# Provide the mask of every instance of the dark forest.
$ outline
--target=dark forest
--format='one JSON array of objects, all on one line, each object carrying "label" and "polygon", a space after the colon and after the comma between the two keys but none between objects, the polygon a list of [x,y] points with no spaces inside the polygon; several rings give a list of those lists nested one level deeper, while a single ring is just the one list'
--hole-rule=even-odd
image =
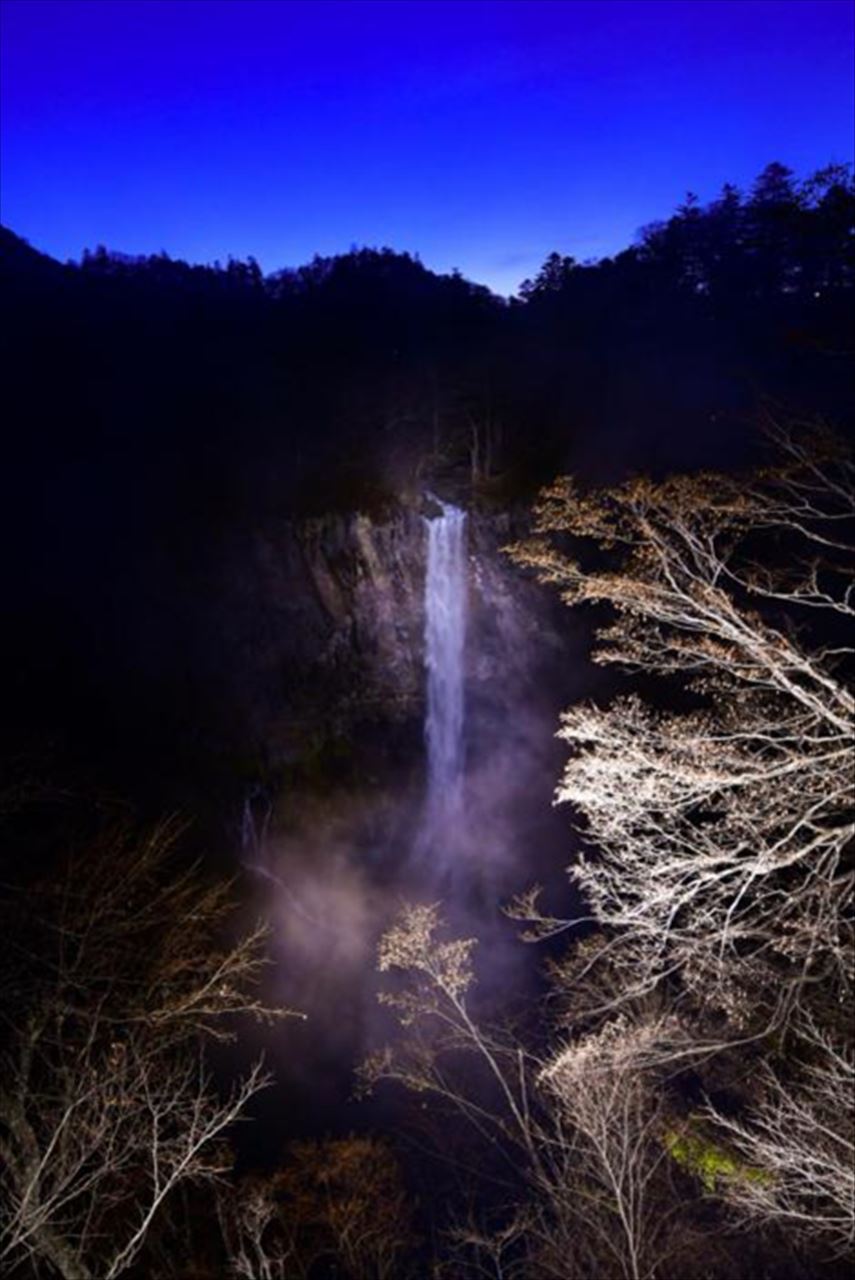
[{"label": "dark forest", "polygon": [[0,1125],[0,1268],[11,1280],[241,1277],[245,1280],[468,1280],[834,1280],[848,1274],[855,1231],[852,1201],[852,557],[855,490],[851,452],[855,191],[851,168],[834,163],[805,178],[771,162],[746,192],[729,185],[708,204],[691,195],[617,255],[585,262],[554,252],[511,300],[389,248],[363,248],[265,274],[253,258],[207,266],[98,248],[64,264],[0,230],[4,436],[3,798]]}]

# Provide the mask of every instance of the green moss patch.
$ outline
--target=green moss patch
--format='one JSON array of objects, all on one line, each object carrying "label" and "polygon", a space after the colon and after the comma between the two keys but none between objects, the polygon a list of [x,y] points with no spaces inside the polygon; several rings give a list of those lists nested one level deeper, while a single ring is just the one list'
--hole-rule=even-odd
[{"label": "green moss patch", "polygon": [[700,1179],[706,1191],[713,1194],[724,1180],[738,1180],[767,1183],[773,1180],[768,1172],[744,1162],[733,1152],[714,1142],[693,1126],[677,1130],[668,1130],[664,1136],[664,1144],[671,1157],[685,1170]]}]

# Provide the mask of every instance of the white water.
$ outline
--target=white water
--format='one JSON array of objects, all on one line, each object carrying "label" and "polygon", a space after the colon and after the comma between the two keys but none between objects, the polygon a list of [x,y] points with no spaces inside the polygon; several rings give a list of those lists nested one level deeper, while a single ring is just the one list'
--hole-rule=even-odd
[{"label": "white water", "polygon": [[428,762],[427,794],[423,843],[441,853],[449,851],[447,846],[454,833],[454,825],[461,814],[464,765],[464,706],[463,673],[466,612],[466,590],[465,513],[453,505],[440,502],[442,516],[426,519],[428,539],[425,593],[425,645],[427,676],[427,703],[425,728]]}]

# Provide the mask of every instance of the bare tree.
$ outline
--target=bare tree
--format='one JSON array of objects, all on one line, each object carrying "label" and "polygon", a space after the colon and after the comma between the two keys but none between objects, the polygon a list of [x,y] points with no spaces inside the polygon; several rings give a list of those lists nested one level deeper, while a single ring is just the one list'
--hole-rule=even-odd
[{"label": "bare tree", "polygon": [[575,1223],[596,1238],[595,1254],[606,1263],[598,1270],[635,1280],[658,1275],[670,1251],[674,1201],[662,1194],[663,1175],[667,1175],[668,1156],[663,1140],[668,1103],[660,1066],[676,1045],[686,1042],[685,1032],[667,1016],[633,1023],[622,1013],[591,1034],[573,1039],[555,1053],[540,1075],[540,1085],[549,1092],[555,1132],[549,1139],[562,1172],[545,1190],[553,1200],[561,1197],[559,1219]]},{"label": "bare tree", "polygon": [[709,1105],[704,1116],[755,1173],[750,1177],[729,1178],[722,1181],[720,1191],[743,1219],[755,1222],[780,1222],[802,1236],[828,1242],[838,1254],[848,1254],[855,1243],[855,1125],[852,1112],[853,1066],[851,1047],[818,1026],[809,1016],[799,1015],[796,1029],[801,1043],[793,1048],[786,1079],[782,1075],[785,1063],[776,1070],[765,1064],[756,1083],[757,1101],[741,1115],[726,1114]]},{"label": "bare tree", "polygon": [[409,1273],[408,1256],[413,1244],[412,1213],[397,1160],[388,1144],[374,1137],[352,1135],[341,1139],[292,1143],[284,1166],[268,1178],[256,1178],[220,1196],[221,1216],[234,1274],[244,1280],[293,1280],[315,1274],[317,1264],[326,1260],[352,1280],[395,1280]]},{"label": "bare tree", "polygon": [[[747,476],[694,475],[662,481],[634,480],[614,489],[585,495],[567,478],[547,489],[536,511],[538,538],[510,549],[515,559],[561,587],[565,602],[612,605],[617,617],[603,630],[595,661],[679,679],[696,706],[683,711],[661,710],[635,695],[604,706],[578,705],[563,715],[560,735],[573,749],[556,797],[582,814],[594,852],[570,868],[596,919],[612,938],[611,958],[623,957],[624,991],[636,996],[671,974],[738,1024],[752,1013],[759,981],[777,1004],[789,1006],[810,983],[830,982],[852,991],[852,871],[844,857],[853,835],[851,788],[855,757],[852,724],[855,701],[842,672],[853,651],[839,640],[839,623],[855,614],[853,591],[855,474],[850,457],[831,439],[820,434],[806,445],[770,426],[780,452],[779,465]],[[559,542],[567,536],[594,541],[609,556],[586,569]]]},{"label": "bare tree", "polygon": [[[582,990],[586,1016],[596,1018],[662,992],[694,1033],[684,1052],[693,1059],[741,1039],[786,1046],[787,1057],[771,1054],[754,1069],[757,1097],[740,1111],[705,1110],[725,1145],[707,1153],[723,1174],[709,1185],[746,1219],[780,1222],[843,1251],[853,1244],[853,1077],[850,1032],[841,1021],[841,1009],[851,1010],[853,967],[852,779],[855,775],[851,647],[843,629],[855,614],[855,468],[848,451],[825,431],[790,432],[766,423],[777,450],[777,464],[746,476],[696,475],[656,483],[642,478],[610,490],[583,495],[568,478],[546,491],[537,510],[538,538],[510,550],[517,561],[560,586],[566,603],[611,605],[616,617],[602,631],[596,661],[671,678],[670,710],[634,694],[605,706],[579,705],[563,715],[560,735],[573,750],[556,796],[583,816],[592,850],[570,868],[601,930],[554,967],[565,992]],[[536,937],[552,936],[574,923],[543,915],[532,892],[514,906]],[[601,555],[584,568],[567,547],[566,538],[594,541]]]},{"label": "bare tree", "polygon": [[437,1276],[458,1280],[462,1276],[480,1280],[523,1280],[543,1273],[537,1253],[536,1239],[538,1223],[536,1215],[525,1207],[513,1206],[498,1223],[487,1223],[474,1207],[470,1209],[464,1221],[447,1233],[451,1256],[437,1265]]},{"label": "bare tree", "polygon": [[8,997],[0,1072],[0,1256],[9,1268],[26,1259],[35,1268],[46,1266],[69,1280],[112,1280],[134,1263],[163,1204],[182,1181],[214,1178],[224,1167],[220,1136],[267,1079],[258,1062],[225,1099],[217,1094],[204,1063],[204,1040],[231,1037],[231,1016],[278,1017],[281,1011],[267,1009],[254,991],[262,963],[260,929],[231,943],[222,936],[232,908],[229,886],[206,883],[195,870],[176,871],[171,861],[177,829],[166,824],[142,839],[113,831],[71,858],[61,873],[7,904],[2,935],[2,983]]},{"label": "bare tree", "polygon": [[[484,1273],[562,1278],[575,1274],[643,1280],[661,1275],[674,1246],[674,1211],[661,1189],[669,1174],[665,1137],[668,1102],[662,1063],[679,1056],[688,1037],[675,1020],[663,1015],[618,1016],[592,1033],[564,1032],[557,1048],[541,1056],[507,1033],[483,1025],[470,1011],[467,996],[473,982],[473,940],[445,939],[437,906],[408,907],[380,943],[379,969],[400,974],[403,983],[379,998],[396,1010],[409,1038],[372,1057],[362,1069],[367,1083],[392,1079],[421,1094],[429,1093],[453,1106],[516,1174],[518,1198],[503,1225],[489,1232],[470,1221],[457,1232],[457,1243],[475,1254]],[[461,1066],[461,1054],[474,1059],[482,1069],[479,1076]]]},{"label": "bare tree", "polygon": [[[470,1011],[467,995],[475,979],[471,961],[476,939],[443,939],[444,926],[438,904],[405,907],[395,925],[381,938],[377,964],[381,972],[403,974],[404,982],[393,990],[381,991],[379,1001],[394,1009],[401,1024],[410,1032],[406,1044],[372,1055],[361,1067],[362,1082],[367,1088],[384,1078],[394,1079],[419,1092],[431,1092],[451,1099],[491,1144],[500,1139],[520,1145],[534,1163],[538,1159],[530,1120],[528,1084],[536,1059],[529,1060],[525,1050],[511,1038],[481,1025]],[[498,1107],[483,1106],[455,1088],[443,1065],[449,1054],[474,1054],[486,1073],[487,1085],[498,1094]]]},{"label": "bare tree", "polygon": [[285,1218],[277,1194],[276,1178],[257,1177],[246,1181],[238,1187],[226,1186],[217,1189],[217,1207],[219,1220],[232,1274],[243,1280],[305,1280],[316,1257],[300,1245],[298,1224],[291,1219]]}]

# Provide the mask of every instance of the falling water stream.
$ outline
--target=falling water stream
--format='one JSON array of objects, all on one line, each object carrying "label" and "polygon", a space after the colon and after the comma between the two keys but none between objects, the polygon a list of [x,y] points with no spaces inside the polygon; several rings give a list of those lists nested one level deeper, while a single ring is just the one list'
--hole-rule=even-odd
[{"label": "falling water stream", "polygon": [[427,792],[422,843],[427,850],[447,853],[462,815],[462,797],[464,766],[464,712],[463,669],[466,611],[465,512],[451,504],[438,502],[442,515],[427,518],[427,567],[425,587],[425,649],[427,673],[427,700],[425,726],[428,767]]}]

